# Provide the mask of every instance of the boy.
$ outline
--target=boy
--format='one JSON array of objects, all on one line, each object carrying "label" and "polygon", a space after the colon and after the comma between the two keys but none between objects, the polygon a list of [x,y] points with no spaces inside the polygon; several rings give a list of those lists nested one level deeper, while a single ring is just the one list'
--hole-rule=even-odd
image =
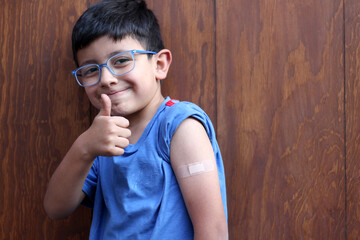
[{"label": "boy", "polygon": [[91,102],[99,111],[90,128],[77,138],[54,173],[49,183],[44,202],[45,211],[53,219],[66,218],[81,204],[94,208],[90,234],[91,239],[227,239],[227,213],[224,170],[221,156],[211,122],[205,113],[196,105],[186,102],[181,102],[162,97],[160,81],[165,80],[172,58],[170,51],[164,48],[156,18],[146,6],[144,0],[105,0],[94,5],[84,12],[74,27],[72,39],[74,59],[78,68],[72,72],[76,80],[85,90]]}]

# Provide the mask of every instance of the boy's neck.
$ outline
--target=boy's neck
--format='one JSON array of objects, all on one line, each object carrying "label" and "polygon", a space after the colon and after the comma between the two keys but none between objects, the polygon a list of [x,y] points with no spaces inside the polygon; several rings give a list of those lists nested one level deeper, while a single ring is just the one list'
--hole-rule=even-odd
[{"label": "boy's neck", "polygon": [[129,138],[129,143],[133,145],[137,143],[149,122],[150,122],[156,113],[158,109],[165,99],[162,95],[160,95],[152,100],[145,108],[138,112],[134,114],[125,117],[129,120],[130,124],[129,128],[131,132],[131,136]]}]

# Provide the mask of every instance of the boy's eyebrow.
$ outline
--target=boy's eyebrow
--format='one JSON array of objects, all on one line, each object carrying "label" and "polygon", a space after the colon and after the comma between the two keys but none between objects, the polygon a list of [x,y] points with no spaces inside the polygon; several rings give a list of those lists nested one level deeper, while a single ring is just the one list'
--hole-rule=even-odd
[{"label": "boy's eyebrow", "polygon": [[130,50],[118,50],[114,51],[110,53],[107,55],[107,59],[108,59],[113,56],[119,53],[128,51]]},{"label": "boy's eyebrow", "polygon": [[79,64],[80,67],[85,65],[92,64],[97,64],[97,62],[96,61],[91,59],[92,60],[87,60]]},{"label": "boy's eyebrow", "polygon": [[[123,52],[130,51],[132,50],[125,50],[119,49],[121,50],[117,50],[110,53],[106,55],[106,61],[113,56],[117,54]],[[99,63],[94,59],[91,59],[87,60],[81,63],[79,66],[83,66],[89,64],[102,64],[104,63]]]}]

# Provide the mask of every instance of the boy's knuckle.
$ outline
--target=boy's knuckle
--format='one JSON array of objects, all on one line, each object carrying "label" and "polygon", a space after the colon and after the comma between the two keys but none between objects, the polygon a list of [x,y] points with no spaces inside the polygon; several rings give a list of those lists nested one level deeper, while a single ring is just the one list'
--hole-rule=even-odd
[{"label": "boy's knuckle", "polygon": [[130,144],[129,140],[127,138],[123,138],[123,146],[126,147]]}]

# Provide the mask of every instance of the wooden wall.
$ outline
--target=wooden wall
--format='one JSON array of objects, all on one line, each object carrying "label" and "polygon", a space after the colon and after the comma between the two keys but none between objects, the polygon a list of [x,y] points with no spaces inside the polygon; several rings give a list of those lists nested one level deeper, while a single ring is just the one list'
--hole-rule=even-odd
[{"label": "wooden wall", "polygon": [[[318,1],[250,1],[244,0],[235,5],[233,1],[221,1],[222,5],[217,12],[217,37],[216,42],[217,58],[224,65],[218,65],[218,120],[223,117],[224,124],[217,125],[226,161],[229,190],[231,236],[236,239],[343,239],[345,235],[345,197],[344,106],[344,25],[343,2],[322,0]],[[243,233],[241,237],[234,232]]]},{"label": "wooden wall", "polygon": [[344,59],[345,64],[344,68],[345,76],[344,82],[345,100],[345,142],[346,196],[346,206],[345,210],[346,218],[346,231],[348,239],[360,239],[360,93],[359,95],[360,89],[360,1],[356,0],[345,0],[344,35],[344,44],[345,48]]},{"label": "wooden wall", "polygon": [[78,5],[72,1],[39,0],[35,1],[20,0],[10,1],[1,0],[0,15],[0,56],[1,60],[0,83],[0,159],[1,163],[0,178],[0,239],[4,240],[13,239],[86,239],[88,235],[91,213],[82,208],[77,211],[74,216],[66,220],[57,222],[51,221],[46,215],[43,209],[43,198],[49,178],[72,143],[80,133],[88,127],[90,119],[89,108],[90,104],[81,90],[71,78],[71,71],[74,67],[71,56],[70,33],[74,22],[86,6],[82,4]]},{"label": "wooden wall", "polygon": [[[163,93],[172,97],[197,103],[208,113],[216,128],[226,170],[228,195],[230,239],[360,239],[360,233],[360,57],[360,2],[356,0],[258,0],[229,0],[165,1],[147,0],[148,5],[158,16],[166,46],[172,51],[174,59],[168,79],[163,82]],[[89,126],[94,112],[81,89],[77,86],[70,73],[74,67],[71,56],[70,35],[73,24],[83,11],[96,0],[65,1],[45,0],[28,1],[24,0],[7,1],[0,0],[0,60],[0,190],[0,239],[87,239],[91,214],[87,209],[81,208],[71,217],[62,221],[51,221],[44,213],[42,201],[48,180],[74,139]]]}]

